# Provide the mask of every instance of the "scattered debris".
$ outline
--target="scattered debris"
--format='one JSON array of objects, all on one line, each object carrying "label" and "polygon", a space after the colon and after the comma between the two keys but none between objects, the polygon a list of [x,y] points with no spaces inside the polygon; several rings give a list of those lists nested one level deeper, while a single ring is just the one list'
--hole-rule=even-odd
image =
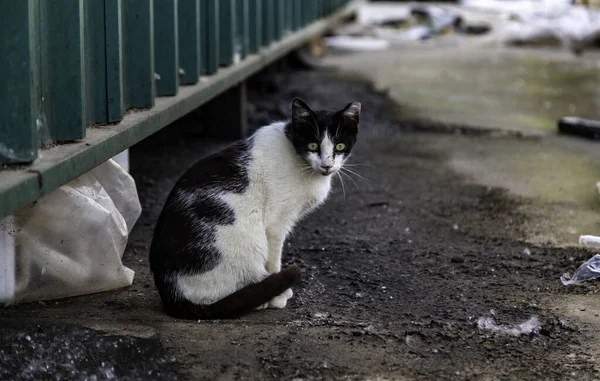
[{"label": "scattered debris", "polygon": [[582,54],[585,47],[592,44],[598,37],[600,30],[600,12],[584,7],[574,5],[571,0],[543,0],[539,1],[523,0],[510,1],[488,0],[462,0],[462,6],[495,13],[499,16],[503,16],[507,20],[501,32],[501,38],[505,43],[513,45],[536,44],[536,45],[561,44],[577,55]]},{"label": "scattered debris", "polygon": [[331,48],[349,51],[376,51],[385,50],[390,46],[390,42],[379,38],[369,37],[340,36],[333,36],[325,38],[326,45]]},{"label": "scattered debris", "polygon": [[364,25],[386,25],[402,23],[407,21],[411,17],[410,7],[403,5],[382,3],[380,4],[367,3],[360,6],[357,11],[357,23]]},{"label": "scattered debris", "polygon": [[572,135],[584,137],[594,140],[600,140],[600,121],[593,120],[580,118],[576,117],[568,116],[560,119],[558,123],[558,129],[559,133]]},{"label": "scattered debris", "polygon": [[325,39],[329,47],[352,51],[372,51],[388,49],[391,41],[419,41],[428,39],[436,36],[447,35],[454,32],[472,35],[479,35],[487,33],[492,30],[492,26],[481,22],[470,24],[465,21],[463,16],[458,13],[457,7],[444,7],[428,5],[384,4],[367,3],[360,6],[357,12],[356,23],[343,26],[336,30],[336,36]]},{"label": "scattered debris", "polygon": [[591,258],[579,267],[571,277],[568,276],[568,274],[562,275],[560,279],[563,285],[566,286],[574,284],[578,284],[586,281],[590,281],[600,277],[600,254],[597,254]]},{"label": "scattered debris", "polygon": [[588,235],[584,235],[579,237],[579,244],[589,247],[593,248],[600,249],[600,237],[596,236]]},{"label": "scattered debris", "polygon": [[462,18],[458,15],[438,6],[418,6],[411,9],[411,15],[420,23],[428,26],[432,34],[443,34],[452,31],[455,27],[459,27],[463,22]]},{"label": "scattered debris", "polygon": [[523,255],[524,254],[528,256],[532,255],[531,254],[531,250],[529,248],[525,248],[523,251]]},{"label": "scattered debris", "polygon": [[512,336],[529,335],[533,333],[538,333],[541,329],[541,324],[537,316],[533,316],[527,320],[517,325],[503,325],[497,324],[492,316],[487,316],[478,318],[477,325],[479,329],[486,330],[495,333],[508,335]]},{"label": "scattered debris", "polygon": [[367,204],[366,206],[369,207],[387,207],[389,203],[385,201],[381,202],[372,202]]}]

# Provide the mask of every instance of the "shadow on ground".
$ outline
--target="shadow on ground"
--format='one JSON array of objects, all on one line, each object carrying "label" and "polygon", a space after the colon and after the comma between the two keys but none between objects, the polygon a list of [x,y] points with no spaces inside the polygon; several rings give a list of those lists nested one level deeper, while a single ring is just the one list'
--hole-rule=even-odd
[{"label": "shadow on ground", "polygon": [[[569,294],[582,297],[599,289],[593,284],[566,290],[557,279],[563,272],[572,270],[591,253],[581,249],[564,249],[526,243],[523,227],[529,217],[520,211],[529,199],[509,195],[503,188],[471,184],[450,169],[450,158],[442,144],[449,135],[416,133],[390,116],[393,108],[388,98],[361,82],[337,80],[322,72],[291,72],[274,87],[258,79],[251,88],[252,124],[286,117],[292,97],[299,96],[315,108],[338,108],[356,99],[363,103],[360,140],[351,167],[364,177],[345,178],[345,191],[338,182],[327,204],[300,224],[284,248],[284,262],[302,267],[304,277],[287,309],[262,311],[234,321],[184,322],[164,316],[148,268],[147,257],[153,228],[168,192],[185,169],[205,154],[226,144],[207,141],[200,127],[186,119],[132,149],[132,173],[136,180],[144,211],[131,236],[123,261],[137,273],[133,286],[125,290],[41,304],[24,305],[0,310],[0,335],[5,338],[0,345],[0,369],[8,369],[14,379],[49,379],[43,368],[29,369],[42,355],[32,354],[32,345],[48,346],[47,340],[78,340],[80,330],[87,338],[75,349],[79,354],[78,370],[103,379],[102,366],[113,370],[115,379],[137,379],[138,371],[162,372],[164,378],[201,379],[368,379],[421,380],[506,379],[591,380],[599,377],[592,351],[578,325],[546,307],[545,301]],[[542,326],[533,333],[519,336],[501,335],[477,328],[478,318],[492,315],[498,324],[517,324],[537,315]],[[117,337],[128,341],[127,353],[110,350]],[[46,363],[63,361],[59,350],[44,353]],[[482,135],[476,138],[493,142],[494,137]],[[474,137],[454,136],[455,141]],[[36,335],[41,329],[46,339]]]}]

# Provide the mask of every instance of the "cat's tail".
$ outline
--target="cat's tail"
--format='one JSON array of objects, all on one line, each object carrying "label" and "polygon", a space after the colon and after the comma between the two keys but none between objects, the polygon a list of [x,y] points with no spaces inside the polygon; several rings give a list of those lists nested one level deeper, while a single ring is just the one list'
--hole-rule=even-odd
[{"label": "cat's tail", "polygon": [[231,319],[239,317],[270,301],[274,297],[279,295],[299,282],[301,278],[301,273],[299,267],[291,267],[271,275],[257,283],[251,284],[220,300],[210,305],[197,305],[185,299],[183,300],[163,301],[164,310],[169,316],[182,319],[197,320],[226,319]]}]

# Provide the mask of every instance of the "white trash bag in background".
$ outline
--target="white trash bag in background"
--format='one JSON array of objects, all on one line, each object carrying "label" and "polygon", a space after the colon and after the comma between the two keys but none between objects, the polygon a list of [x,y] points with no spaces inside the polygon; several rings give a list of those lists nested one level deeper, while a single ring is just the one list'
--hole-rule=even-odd
[{"label": "white trash bag in background", "polygon": [[133,283],[134,272],[123,265],[121,259],[127,243],[129,233],[142,212],[134,180],[121,166],[112,159],[45,196],[29,206],[22,208],[9,217],[0,222],[0,248],[3,252],[0,258],[0,301],[7,303],[48,300],[100,292],[129,286]]}]

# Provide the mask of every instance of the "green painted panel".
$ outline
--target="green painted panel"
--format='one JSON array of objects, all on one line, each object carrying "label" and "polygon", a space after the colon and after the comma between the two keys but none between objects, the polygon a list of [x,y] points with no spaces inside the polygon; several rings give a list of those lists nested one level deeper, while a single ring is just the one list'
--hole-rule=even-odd
[{"label": "green painted panel", "polygon": [[251,0],[249,4],[249,53],[255,53],[259,51],[262,45],[262,0]]},{"label": "green painted panel", "polygon": [[293,0],[293,29],[294,31],[299,30],[302,24],[302,4],[301,0]]},{"label": "green painted panel", "polygon": [[83,18],[84,37],[84,64],[85,95],[83,100],[85,109],[85,126],[95,123],[106,122],[108,118],[107,101],[106,60],[105,8],[104,1],[83,1],[84,19]]},{"label": "green painted panel", "polygon": [[284,33],[285,25],[285,6],[286,0],[273,0],[273,4],[274,8],[273,12],[274,14],[274,18],[273,37],[275,41],[279,40],[283,37]]},{"label": "green painted panel", "polygon": [[201,69],[203,74],[215,74],[218,70],[220,58],[219,29],[219,0],[200,0],[201,2],[201,28],[201,39],[202,43],[201,48],[201,56],[202,62]]},{"label": "green painted panel", "polygon": [[2,37],[0,41],[0,51],[2,55],[0,62],[0,120],[0,163],[21,163],[30,162],[36,159],[38,143],[36,131],[36,121],[38,114],[36,90],[38,86],[36,51],[38,46],[37,19],[37,1],[31,0],[25,1],[21,0],[17,2],[9,1],[0,1],[0,23],[2,27]]},{"label": "green painted panel", "polygon": [[106,84],[107,122],[116,122],[121,120],[125,110],[124,101],[123,76],[124,78],[122,51],[123,51],[122,38],[123,29],[122,24],[122,7],[121,0],[104,0],[105,36],[106,78]]},{"label": "green painted panel", "polygon": [[155,91],[154,62],[153,4],[152,0],[126,0],[121,2],[122,8],[122,41],[124,105],[125,109],[134,108],[149,108],[154,106]]},{"label": "green painted panel", "polygon": [[154,49],[155,71],[158,74],[156,84],[156,93],[160,96],[169,96],[177,94],[179,82],[178,36],[178,27],[177,23],[178,15],[178,0],[154,0]]},{"label": "green painted panel", "polygon": [[289,34],[293,31],[294,23],[294,1],[296,0],[284,0],[285,2],[285,27],[284,25],[285,34]]},{"label": "green painted panel", "polygon": [[236,9],[235,0],[219,0],[219,64],[223,66],[228,66],[236,62],[236,49],[235,45],[236,27],[236,18],[235,11]]},{"label": "green painted panel", "polygon": [[45,115],[51,138],[56,141],[70,141],[82,139],[85,135],[86,121],[83,100],[85,96],[84,89],[84,54],[83,50],[84,34],[83,25],[84,13],[83,0],[43,0],[41,4],[40,14],[41,52],[42,111]]},{"label": "green painted panel", "polygon": [[273,4],[275,0],[263,0],[262,7],[262,46],[269,46],[274,40],[274,19],[275,15],[274,10],[274,6]]},{"label": "green painted panel", "polygon": [[245,58],[248,54],[249,50],[250,39],[249,30],[250,26],[249,13],[249,4],[250,0],[236,0],[236,47],[240,46],[237,50],[238,50],[241,56],[241,58]]},{"label": "green painted panel", "polygon": [[[0,217],[4,216],[63,185],[192,111],[300,47],[313,37],[321,35],[333,25],[352,13],[352,7],[333,17],[311,25],[288,37],[283,44],[275,44],[261,51],[260,55],[249,56],[239,64],[224,69],[175,96],[161,99],[161,107],[144,110],[137,110],[134,117],[109,127],[89,129],[85,141],[56,146],[28,167],[0,170]],[[9,72],[0,72],[0,80],[9,79],[14,75],[22,75],[17,82],[6,81],[2,82],[6,87],[0,87],[2,100],[8,100],[8,105],[18,108],[26,114],[34,110],[31,115],[38,116],[36,102],[38,91],[37,66],[33,63],[39,60],[39,45],[36,39],[39,35],[37,11],[30,12],[29,4],[39,4],[37,0],[29,0],[25,11],[20,7],[25,1],[16,6],[11,2],[11,8],[4,8],[0,0],[0,18],[4,33],[17,30],[17,34],[11,34],[15,39],[2,39],[0,43],[4,57],[20,59],[18,67],[7,65],[6,61],[0,60],[1,68],[8,68]],[[29,122],[36,119],[21,115],[24,122],[16,125],[22,131],[21,126],[30,127]],[[16,91],[10,94],[12,98],[18,98],[18,103],[7,98],[5,88]],[[6,128],[14,125],[0,124],[0,132],[15,132]],[[12,141],[2,134],[1,143]],[[0,102],[0,108],[6,111],[7,104]],[[0,112],[0,122],[8,119]],[[22,19],[26,13],[29,17],[29,23]],[[28,45],[28,53],[19,49]],[[23,25],[32,26],[23,32]],[[29,93],[22,97],[23,91]],[[9,13],[9,19],[3,19]]]},{"label": "green painted panel", "polygon": [[179,66],[181,70],[180,77],[181,84],[194,84],[198,82],[200,71],[200,0],[179,0],[178,5],[178,20]]}]

